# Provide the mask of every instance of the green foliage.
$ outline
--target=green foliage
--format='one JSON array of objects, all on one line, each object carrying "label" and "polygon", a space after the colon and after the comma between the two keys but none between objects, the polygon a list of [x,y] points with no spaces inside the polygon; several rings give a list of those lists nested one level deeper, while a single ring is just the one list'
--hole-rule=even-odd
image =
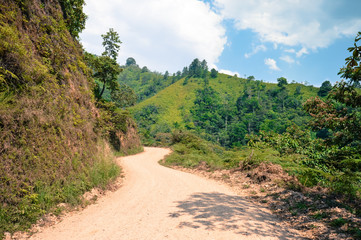
[{"label": "green foliage", "polygon": [[218,76],[218,71],[216,69],[212,68],[210,73],[210,77],[213,78],[217,78]]},{"label": "green foliage", "polygon": [[187,75],[190,77],[198,78],[202,78],[206,77],[208,73],[208,68],[207,63],[204,59],[202,62],[197,58],[193,60],[188,69],[188,71]]},{"label": "green foliage", "polygon": [[313,118],[311,125],[315,130],[325,130],[329,133],[323,144],[324,148],[322,160],[328,165],[336,169],[339,173],[335,175],[334,183],[332,187],[335,192],[345,192],[355,196],[361,187],[359,168],[361,153],[361,95],[357,87],[361,79],[360,63],[361,49],[357,44],[360,39],[361,31],[356,37],[354,47],[347,49],[352,52],[352,56],[346,59],[346,67],[341,69],[340,73],[346,80],[336,84],[328,96],[328,100],[326,101],[319,98],[313,98],[308,100],[304,106],[306,110]]},{"label": "green foliage", "polygon": [[273,131],[279,133],[285,132],[287,127],[291,126],[293,122],[297,122],[301,126],[305,127],[305,123],[308,119],[305,115],[301,106],[301,101],[300,97],[291,96],[283,83],[280,88],[276,88],[266,91],[266,84],[260,81],[255,81],[247,78],[242,92],[235,102],[230,95],[225,94],[221,97],[210,87],[206,84],[204,88],[197,91],[196,97],[193,108],[191,110],[192,120],[198,132],[204,131],[207,135],[203,135],[205,139],[220,143],[223,146],[231,147],[234,146],[239,146],[246,143],[245,134],[258,134],[261,130],[266,131]]},{"label": "green foliage", "polygon": [[82,0],[59,0],[62,9],[65,22],[70,33],[74,38],[78,38],[79,37],[79,33],[84,29],[85,29],[85,24],[87,17],[87,16],[83,11],[83,7],[86,1]]},{"label": "green foliage", "polygon": [[205,130],[206,133],[211,134],[216,134],[221,124],[221,117],[219,113],[221,108],[220,100],[218,95],[212,87],[206,85],[203,89],[197,90],[196,94],[196,98],[194,103],[194,107],[190,111],[193,117],[193,122],[195,126],[201,129]]},{"label": "green foliage", "polygon": [[141,68],[135,62],[134,58],[128,58],[125,66],[122,66],[123,70],[120,74],[117,80],[119,84],[125,84],[133,89],[137,97],[138,102],[146,99],[154,95],[158,92],[179,80],[181,76],[170,76],[166,77],[160,73],[151,71],[145,66]]},{"label": "green foliage", "polygon": [[332,90],[332,86],[330,82],[331,81],[324,81],[321,86],[320,89],[317,94],[319,95],[317,96],[323,97],[327,96],[330,91]]},{"label": "green foliage", "polygon": [[118,108],[124,108],[129,107],[135,105],[136,101],[137,101],[137,97],[133,89],[128,86],[124,84],[122,84],[116,91],[112,91],[111,94],[111,99],[115,104]]},{"label": "green foliage", "polygon": [[[260,130],[267,131],[274,131],[278,133],[285,132],[287,128],[294,123],[300,126],[305,127],[310,118],[304,111],[301,104],[307,96],[316,96],[317,92],[316,88],[312,88],[299,84],[287,84],[282,91],[277,85],[249,79],[236,78],[219,73],[217,78],[202,79],[198,78],[183,78],[161,91],[157,95],[143,101],[130,110],[135,113],[139,111],[144,107],[148,105],[155,105],[163,110],[159,112],[158,121],[148,128],[155,128],[155,125],[165,123],[173,129],[175,125],[181,129],[195,130],[201,136],[205,139],[219,143],[223,146],[229,147],[245,145],[247,142],[244,135],[253,133],[258,134]],[[303,94],[296,94],[297,88]],[[184,84],[185,80],[189,83]]]},{"label": "green foliage", "polygon": [[289,84],[288,83],[286,78],[282,77],[281,77],[277,79],[278,84],[276,85],[282,89],[286,88],[285,87],[285,85]]},{"label": "green foliage", "polygon": [[[130,57],[128,59],[127,57],[126,64],[127,67],[132,66],[136,66],[137,64],[136,65],[136,60],[134,58]],[[144,72],[147,72],[148,70],[145,66]]]},{"label": "green foliage", "polygon": [[87,53],[86,58],[88,64],[93,70],[93,77],[101,82],[102,82],[103,86],[101,87],[97,85],[94,92],[97,99],[101,99],[106,87],[112,92],[119,90],[119,85],[117,81],[117,77],[122,70],[115,60],[108,56],[98,56]]},{"label": "green foliage", "polygon": [[118,91],[125,90],[125,88],[119,90],[119,84],[117,80],[119,74],[122,70],[119,65],[116,61],[121,42],[119,39],[119,35],[111,27],[108,32],[102,35],[103,41],[103,46],[105,47],[105,51],[103,52],[102,56],[98,56],[89,53],[85,53],[85,59],[88,65],[93,71],[93,77],[104,85],[101,87],[97,84],[94,90],[96,98],[100,100],[106,88],[117,98],[116,100],[120,105],[119,98],[119,93],[115,93]]},{"label": "green foliage", "polygon": [[158,124],[160,108],[158,106],[154,105],[147,105],[134,113],[134,118],[136,119],[141,135],[143,138],[143,143],[148,145],[152,145],[153,141],[150,139],[154,139],[159,131],[163,132],[167,132],[169,131],[169,127],[165,127],[165,128],[160,124]]},{"label": "green foliage", "polygon": [[116,61],[121,42],[119,38],[119,34],[116,32],[115,32],[113,28],[110,28],[108,32],[105,34],[101,35],[103,39],[103,43],[102,44],[105,49],[105,50],[102,55],[105,56],[111,57],[114,61]]},{"label": "green foliage", "polygon": [[174,152],[166,158],[164,164],[167,165],[176,165],[180,166],[193,168],[198,166],[204,162],[209,169],[231,168],[237,166],[240,160],[236,152],[227,151],[223,148],[211,143],[204,140],[189,132],[175,131],[172,135],[171,145]]}]

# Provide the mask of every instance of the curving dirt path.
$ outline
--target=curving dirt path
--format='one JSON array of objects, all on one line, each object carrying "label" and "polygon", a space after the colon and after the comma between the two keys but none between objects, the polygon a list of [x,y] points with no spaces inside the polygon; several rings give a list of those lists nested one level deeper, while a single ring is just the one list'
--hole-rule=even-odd
[{"label": "curving dirt path", "polygon": [[272,215],[270,211],[257,205],[234,193],[227,187],[216,182],[186,173],[160,166],[157,162],[171,151],[167,149],[155,148],[145,148],[145,152],[136,155],[120,158],[120,163],[124,169],[126,177],[123,187],[100,198],[96,204],[89,206],[82,211],[66,217],[63,221],[32,236],[31,239],[57,239],[61,240],[68,239],[109,239],[126,240],[139,239],[143,240],[170,239],[195,239],[199,240],[208,239],[302,239],[295,231],[291,232],[286,226],[279,225],[279,221]]}]

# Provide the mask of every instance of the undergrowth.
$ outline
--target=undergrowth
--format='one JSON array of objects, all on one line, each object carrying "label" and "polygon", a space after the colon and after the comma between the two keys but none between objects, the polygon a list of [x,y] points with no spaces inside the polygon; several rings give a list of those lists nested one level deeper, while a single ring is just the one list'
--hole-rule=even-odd
[{"label": "undergrowth", "polygon": [[71,173],[66,178],[55,180],[52,184],[39,180],[32,186],[27,186],[27,189],[23,189],[22,192],[25,195],[17,205],[3,205],[0,209],[0,236],[6,232],[12,232],[25,230],[31,226],[39,217],[47,212],[53,212],[58,214],[62,209],[57,205],[60,203],[67,203],[71,205],[77,205],[83,202],[81,195],[95,187],[105,189],[109,183],[116,179],[120,172],[120,167],[116,164],[114,156],[107,144],[103,142],[99,142],[97,146],[98,150],[92,165],[88,165],[81,174]]},{"label": "undergrowth", "polygon": [[228,151],[221,147],[215,144],[206,141],[200,138],[193,133],[180,131],[175,131],[171,136],[171,148],[173,149],[173,153],[166,158],[164,162],[165,165],[175,165],[192,168],[199,166],[202,163],[206,163],[207,167],[211,169],[232,168],[238,166],[239,162],[241,159],[237,153],[232,151]]}]

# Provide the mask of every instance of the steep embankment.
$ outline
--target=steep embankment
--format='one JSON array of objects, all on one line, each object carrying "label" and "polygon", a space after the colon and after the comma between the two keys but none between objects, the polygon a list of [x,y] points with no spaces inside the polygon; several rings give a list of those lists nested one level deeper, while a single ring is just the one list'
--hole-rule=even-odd
[{"label": "steep embankment", "polygon": [[[69,24],[71,15],[80,16],[75,7],[67,10],[76,12],[67,15],[68,19],[64,21],[65,12],[64,4],[72,4],[67,1],[57,0],[0,0],[0,236],[6,231],[13,231],[22,229],[61,201],[75,203],[80,194],[95,185],[103,184],[108,179],[114,177],[119,170],[109,159],[102,158],[97,145],[101,138],[113,135],[117,137],[127,136],[127,130],[134,126],[131,119],[124,115],[107,112],[103,109],[96,108],[92,90],[92,81],[89,77],[89,71],[83,61],[82,48],[69,32],[74,26]],[[116,127],[113,123],[116,117],[123,119]],[[73,1],[74,5],[80,3],[80,12],[83,1]],[[116,132],[123,130],[121,134]]]}]

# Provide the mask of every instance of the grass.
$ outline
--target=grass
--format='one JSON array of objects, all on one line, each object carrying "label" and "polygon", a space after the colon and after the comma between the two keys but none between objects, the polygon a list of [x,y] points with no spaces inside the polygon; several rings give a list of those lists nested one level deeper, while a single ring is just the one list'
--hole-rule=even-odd
[{"label": "grass", "polygon": [[127,150],[127,152],[121,151],[115,151],[114,154],[117,158],[118,157],[129,155],[132,155],[143,152],[144,150],[143,146],[136,146],[132,148]]},{"label": "grass", "polygon": [[107,146],[104,142],[100,142],[98,145],[99,150],[95,158],[93,165],[89,165],[83,172],[77,175],[71,174],[64,179],[60,179],[52,184],[40,181],[36,182],[34,189],[27,191],[24,190],[24,196],[21,202],[16,206],[0,207],[0,235],[2,235],[6,232],[12,232],[25,230],[31,226],[42,215],[48,212],[52,212],[58,214],[63,210],[56,206],[60,203],[67,203],[73,206],[83,203],[81,195],[95,187],[106,189],[107,185],[118,177],[121,171],[120,167],[116,164],[114,156]]}]

